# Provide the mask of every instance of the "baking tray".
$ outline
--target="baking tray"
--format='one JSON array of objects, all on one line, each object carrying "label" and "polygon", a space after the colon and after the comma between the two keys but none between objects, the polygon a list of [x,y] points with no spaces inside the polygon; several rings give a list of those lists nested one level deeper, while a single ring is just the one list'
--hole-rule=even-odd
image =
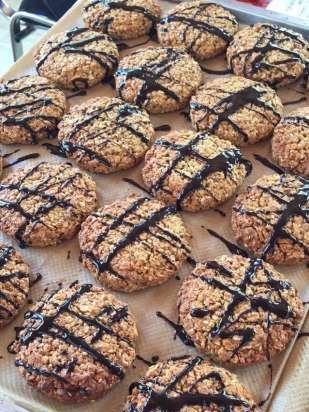
[{"label": "baking tray", "polygon": [[[195,350],[186,346],[178,339],[174,340],[173,330],[164,322],[156,316],[156,311],[160,309],[168,318],[177,321],[176,296],[182,280],[192,268],[186,264],[179,273],[180,280],[172,279],[164,285],[129,295],[116,293],[119,298],[128,303],[138,322],[139,334],[136,353],[149,360],[156,354],[161,359],[189,353],[196,354]],[[143,374],[147,368],[141,361],[136,360],[135,365],[127,374],[124,380],[105,397],[95,402],[84,405],[64,405],[49,399],[29,387],[19,375],[18,370],[14,366],[14,357],[6,353],[6,346],[14,337],[14,326],[22,324],[23,316],[22,312],[17,319],[1,331],[0,362],[0,398],[11,401],[33,412],[59,411],[94,412],[102,411],[115,412],[120,411],[126,397],[129,384]],[[309,357],[304,347],[295,346],[296,336],[287,349],[272,361],[272,385],[270,389],[271,370],[267,363],[234,370],[238,375],[241,381],[249,387],[257,402],[267,399],[271,388],[271,394],[262,409],[274,412],[284,412],[284,407],[293,412],[305,412],[302,405],[309,405],[309,389],[300,388],[291,396],[284,398],[279,409],[272,407],[271,399],[280,397],[280,392],[276,392],[280,377],[282,381],[293,365],[286,366],[289,356],[299,349],[302,361],[296,372],[303,375],[302,383],[306,382],[303,365]],[[95,282],[88,272],[84,270],[78,259],[79,251],[77,238],[57,246],[45,249],[29,248],[20,251],[30,265],[33,271],[42,273],[43,279],[33,286],[31,292],[31,299],[36,300],[47,286],[50,291],[61,282],[65,286],[77,279],[81,282]],[[213,229],[229,240],[233,240],[230,224],[230,213],[234,198],[219,208],[227,215],[223,217],[213,210],[194,214],[182,213],[185,222],[193,234],[193,255],[196,260],[212,259],[218,255],[228,252],[223,243],[208,234],[204,227]],[[132,192],[141,193],[137,189],[122,180],[125,176],[141,183],[141,166],[127,171],[108,176],[92,175],[97,184],[99,205],[107,204]],[[306,22],[258,8],[252,8],[237,1],[216,1],[225,6],[237,15],[242,24],[264,21],[282,24],[306,33]],[[268,174],[273,172],[254,159],[254,153],[270,158],[270,142],[264,142],[242,150],[245,156],[253,162],[253,172],[246,181],[242,188],[253,182],[262,174]],[[284,267],[279,268],[298,288],[304,301],[309,301],[309,290],[307,284],[308,271],[304,265],[296,265],[292,267]],[[81,14],[83,0],[77,3],[44,37],[56,32],[82,25]],[[36,152],[40,154],[40,159],[26,162],[33,165],[42,160],[61,162],[65,160],[50,154],[41,145],[31,146],[1,146],[3,153],[11,152],[16,148],[20,149],[16,157]],[[154,126],[171,123],[173,130],[191,129],[190,123],[179,113],[151,116]],[[27,73],[35,73],[32,60],[33,50],[29,50],[3,77],[7,79]],[[87,96],[72,98],[70,105],[77,104],[87,99],[100,95],[114,96],[114,92],[109,85],[99,85],[87,91]],[[292,100],[296,98],[294,86],[278,91],[283,100]],[[223,56],[206,62],[209,68],[225,65]],[[163,12],[175,6],[174,2],[160,1]],[[300,106],[306,106],[306,101],[299,104],[285,107],[287,112]],[[0,234],[0,241],[12,242],[6,236]],[[22,166],[26,163],[11,167],[10,171]],[[291,399],[295,408],[290,409]],[[120,53],[125,56],[131,50]],[[205,75],[206,79],[213,76]]]}]

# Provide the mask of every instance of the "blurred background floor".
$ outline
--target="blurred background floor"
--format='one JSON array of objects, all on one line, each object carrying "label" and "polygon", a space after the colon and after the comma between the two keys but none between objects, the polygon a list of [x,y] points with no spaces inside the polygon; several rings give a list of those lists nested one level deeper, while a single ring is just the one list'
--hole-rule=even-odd
[{"label": "blurred background floor", "polygon": [[[0,11],[0,77],[7,71],[14,62],[11,48],[9,32],[9,21]],[[34,45],[41,37],[45,31],[37,29],[23,40],[23,46],[24,52]],[[7,0],[8,4],[16,10],[20,6],[21,0]]]}]

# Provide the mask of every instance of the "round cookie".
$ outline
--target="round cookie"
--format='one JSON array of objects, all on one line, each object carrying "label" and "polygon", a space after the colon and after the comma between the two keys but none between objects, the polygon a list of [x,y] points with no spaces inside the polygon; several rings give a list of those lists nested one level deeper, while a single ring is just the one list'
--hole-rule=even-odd
[{"label": "round cookie", "polygon": [[291,83],[304,74],[309,56],[309,44],[301,34],[280,26],[264,23],[258,23],[251,26],[249,26],[236,33],[227,50],[227,60],[229,68],[237,75],[264,82],[273,86],[279,86]]},{"label": "round cookie", "polygon": [[62,87],[66,89],[85,89],[94,85],[110,77],[113,73],[118,64],[119,56],[117,47],[110,37],[105,34],[101,34],[86,28],[75,28],[69,31],[58,33],[50,36],[47,41],[43,42],[38,48],[34,56],[35,65],[39,74],[48,78]]},{"label": "round cookie", "polygon": [[143,412],[170,411],[207,412],[214,411],[245,412],[261,412],[253,399],[250,393],[239,381],[236,375],[231,373],[224,368],[216,366],[200,357],[183,356],[160,362],[149,368],[145,376],[130,386],[127,401],[122,412]]},{"label": "round cookie", "polygon": [[238,23],[234,15],[222,6],[211,3],[206,3],[202,0],[180,3],[160,21],[157,27],[158,38],[161,45],[167,47],[183,47],[198,60],[203,60],[217,55],[223,52],[232,39],[233,35],[238,31]]},{"label": "round cookie", "polygon": [[297,292],[287,280],[269,264],[259,259],[255,260],[238,255],[227,256],[223,255],[213,260],[197,264],[192,273],[185,279],[178,296],[178,303],[180,323],[193,341],[196,347],[203,351],[213,359],[219,362],[235,366],[244,366],[269,360],[276,354],[285,349],[295,333],[304,313],[303,305]]},{"label": "round cookie", "polygon": [[243,158],[239,150],[229,142],[204,132],[183,131],[170,133],[156,140],[146,155],[144,168],[142,173],[144,182],[154,196],[165,203],[173,204],[179,209],[194,212],[215,207],[229,198],[243,182],[245,178],[251,171],[251,163]]},{"label": "round cookie", "polygon": [[124,102],[118,98],[98,97],[90,100],[80,105],[72,107],[59,126],[59,132],[58,137],[62,151],[69,157],[77,161],[79,165],[88,170],[105,174],[127,169],[134,166],[140,162],[144,156],[154,136],[154,129],[151,123],[148,115],[145,111],[134,105]]},{"label": "round cookie", "polygon": [[29,291],[30,281],[30,276],[31,274],[30,269],[23,259],[15,250],[12,246],[0,244],[0,327],[1,327],[9,323],[20,311],[26,302]]},{"label": "round cookie", "polygon": [[161,11],[160,7],[156,0],[87,0],[83,12],[83,19],[86,26],[96,31],[107,33],[112,37],[116,39],[133,39],[144,35],[153,31],[156,24],[160,17]]},{"label": "round cookie", "polygon": [[158,48],[150,47],[138,51],[124,57],[121,61],[115,75],[117,92],[124,100],[141,106],[151,113],[164,113],[179,110],[185,107],[192,95],[202,82],[202,72],[197,62],[187,53],[179,49],[166,48],[156,47]]},{"label": "round cookie", "polygon": [[130,292],[161,284],[176,274],[182,264],[190,254],[190,236],[181,218],[172,206],[166,206],[159,201],[135,195],[131,195],[124,199],[116,201],[100,209],[88,217],[82,225],[79,237],[81,252],[81,257],[83,264],[98,280],[111,289],[126,292]]},{"label": "round cookie", "polygon": [[256,183],[248,187],[245,193],[240,194],[235,201],[232,214],[232,227],[236,241],[243,245],[254,255],[275,264],[291,264],[309,261],[309,218],[308,214],[309,198],[309,181],[302,178],[287,174],[272,174],[259,178]]},{"label": "round cookie", "polygon": [[48,396],[64,402],[83,402],[98,398],[107,392],[124,377],[124,373],[132,364],[135,358],[135,342],[137,338],[137,330],[135,321],[127,306],[99,287],[88,284],[79,285],[75,283],[68,288],[59,289],[51,294],[44,295],[41,299],[25,316],[25,322],[15,341],[10,346],[10,352],[17,354],[15,364],[22,375],[31,386]]},{"label": "round cookie", "polygon": [[309,107],[305,107],[296,110],[284,117],[279,124],[275,128],[272,140],[272,155],[275,161],[282,167],[294,173],[309,177]]},{"label": "round cookie", "polygon": [[280,120],[283,112],[283,107],[281,102],[275,91],[269,87],[261,83],[235,76],[231,76],[226,78],[218,78],[210,81],[198,89],[195,95],[191,98],[190,107],[190,115],[193,126],[197,130],[207,130],[224,139],[229,140],[233,143],[239,146],[243,146],[255,143],[272,135],[274,128]]},{"label": "round cookie", "polygon": [[18,144],[36,143],[40,140],[47,137],[52,137],[57,134],[57,125],[64,115],[67,106],[65,94],[51,82],[46,78],[38,76],[25,76],[11,80],[0,82],[0,143],[11,144],[20,143]]},{"label": "round cookie", "polygon": [[96,207],[96,186],[94,181],[87,175],[67,163],[57,164],[42,162],[33,167],[20,168],[7,175],[0,184],[0,230],[17,240],[21,246],[32,246],[41,247],[58,244],[63,241],[72,238],[78,230],[82,222]]}]

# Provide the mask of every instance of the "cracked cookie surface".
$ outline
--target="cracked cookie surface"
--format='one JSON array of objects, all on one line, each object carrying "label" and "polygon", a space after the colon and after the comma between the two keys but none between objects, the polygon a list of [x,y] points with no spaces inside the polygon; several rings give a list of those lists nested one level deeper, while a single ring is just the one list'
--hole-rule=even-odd
[{"label": "cracked cookie surface", "polygon": [[181,217],[172,206],[167,206],[157,200],[131,195],[124,199],[116,201],[100,209],[88,217],[82,226],[79,236],[82,262],[87,269],[101,282],[108,288],[125,292],[130,292],[163,283],[175,275],[190,253],[190,242],[191,238],[185,226]]},{"label": "cracked cookie surface", "polygon": [[137,330],[135,321],[127,306],[101,288],[90,284],[72,284],[70,287],[56,290],[51,294],[45,294],[25,316],[25,322],[15,341],[10,345],[9,351],[16,354],[15,364],[28,384],[48,396],[64,402],[83,402],[98,398],[107,392],[124,377],[125,372],[132,364],[135,358],[135,342],[137,338]]},{"label": "cracked cookie surface", "polygon": [[251,259],[238,255],[227,256],[223,255],[212,260],[197,264],[191,275],[186,278],[178,295],[178,303],[180,323],[198,348],[215,360],[233,366],[244,366],[269,360],[276,354],[284,350],[294,335],[304,313],[303,305],[295,288],[271,265],[259,259]]}]

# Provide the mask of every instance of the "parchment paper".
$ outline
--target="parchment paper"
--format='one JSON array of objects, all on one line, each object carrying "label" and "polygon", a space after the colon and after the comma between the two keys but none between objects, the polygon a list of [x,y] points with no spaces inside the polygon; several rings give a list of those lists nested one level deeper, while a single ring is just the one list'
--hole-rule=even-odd
[{"label": "parchment paper", "polygon": [[[176,295],[182,280],[192,267],[185,264],[180,273],[181,280],[172,279],[164,285],[128,295],[124,294],[116,294],[119,298],[128,303],[138,322],[139,334],[137,353],[148,359],[157,354],[160,359],[190,353],[196,354],[196,350],[186,347],[179,339],[173,340],[173,330],[163,321],[156,317],[156,311],[160,310],[170,318],[176,321],[177,317],[176,304]],[[143,374],[147,368],[141,361],[136,360],[135,365],[127,374],[125,379],[105,397],[95,402],[81,406],[60,404],[31,389],[20,376],[14,364],[14,356],[8,354],[6,350],[7,345],[15,336],[14,327],[23,323],[23,312],[15,321],[1,330],[0,358],[0,398],[14,401],[16,405],[20,405],[33,412],[57,411],[62,412],[74,411],[79,412],[120,412],[126,396],[129,384]],[[304,412],[309,410],[309,387],[305,365],[309,363],[308,340],[300,337],[295,345],[296,337],[289,348],[273,360],[273,374],[272,403],[264,404],[264,410],[268,407],[273,412]],[[50,291],[61,282],[65,286],[77,279],[81,282],[95,282],[91,275],[84,269],[78,260],[79,251],[77,238],[57,246],[43,249],[31,248],[21,250],[22,254],[31,267],[33,272],[40,272],[43,276],[42,280],[31,288],[31,299],[36,300],[47,286]],[[219,208],[227,214],[224,218],[214,211],[208,211],[195,214],[182,213],[184,220],[193,235],[193,255],[196,260],[211,259],[228,251],[222,243],[208,234],[202,226],[213,229],[228,239],[233,240],[230,224],[230,212],[234,198]],[[140,166],[128,171],[107,176],[93,175],[97,185],[99,204],[103,205],[139,190],[122,181],[122,177],[129,177],[141,183]],[[242,382],[248,386],[258,402],[266,397],[270,388],[270,370],[267,363],[242,369],[234,369]],[[294,284],[299,290],[303,301],[309,301],[308,271],[304,264],[279,268]],[[242,150],[245,155],[254,163],[253,172],[245,182],[243,189],[263,174],[273,172],[253,159],[253,152],[270,158],[270,142],[264,142]],[[43,160],[63,163],[64,159],[49,154],[43,146],[17,146],[1,146],[2,153],[7,153],[17,148],[22,149],[14,157],[39,151],[41,158],[27,162],[31,165]],[[79,1],[45,36],[82,24],[80,16],[83,1]],[[168,123],[175,129],[191,128],[190,123],[179,113],[151,116],[155,126]],[[4,77],[8,79],[26,73],[34,73],[31,50],[13,66]],[[70,99],[71,106],[91,97],[103,95],[114,96],[116,92],[108,85],[100,85],[88,91],[87,96]],[[289,89],[279,92],[283,100],[295,97],[295,93]],[[207,64],[211,67],[220,67],[224,58],[218,58]],[[11,242],[19,249],[15,242],[0,233],[0,241]],[[162,0],[161,4],[164,11],[169,10],[173,5]],[[287,111],[292,110],[296,106],[288,106]],[[7,159],[11,162],[15,160],[13,156]],[[26,163],[7,169],[12,170]],[[280,381],[277,392],[275,390],[280,377]],[[66,258],[70,250],[70,259]]]}]

